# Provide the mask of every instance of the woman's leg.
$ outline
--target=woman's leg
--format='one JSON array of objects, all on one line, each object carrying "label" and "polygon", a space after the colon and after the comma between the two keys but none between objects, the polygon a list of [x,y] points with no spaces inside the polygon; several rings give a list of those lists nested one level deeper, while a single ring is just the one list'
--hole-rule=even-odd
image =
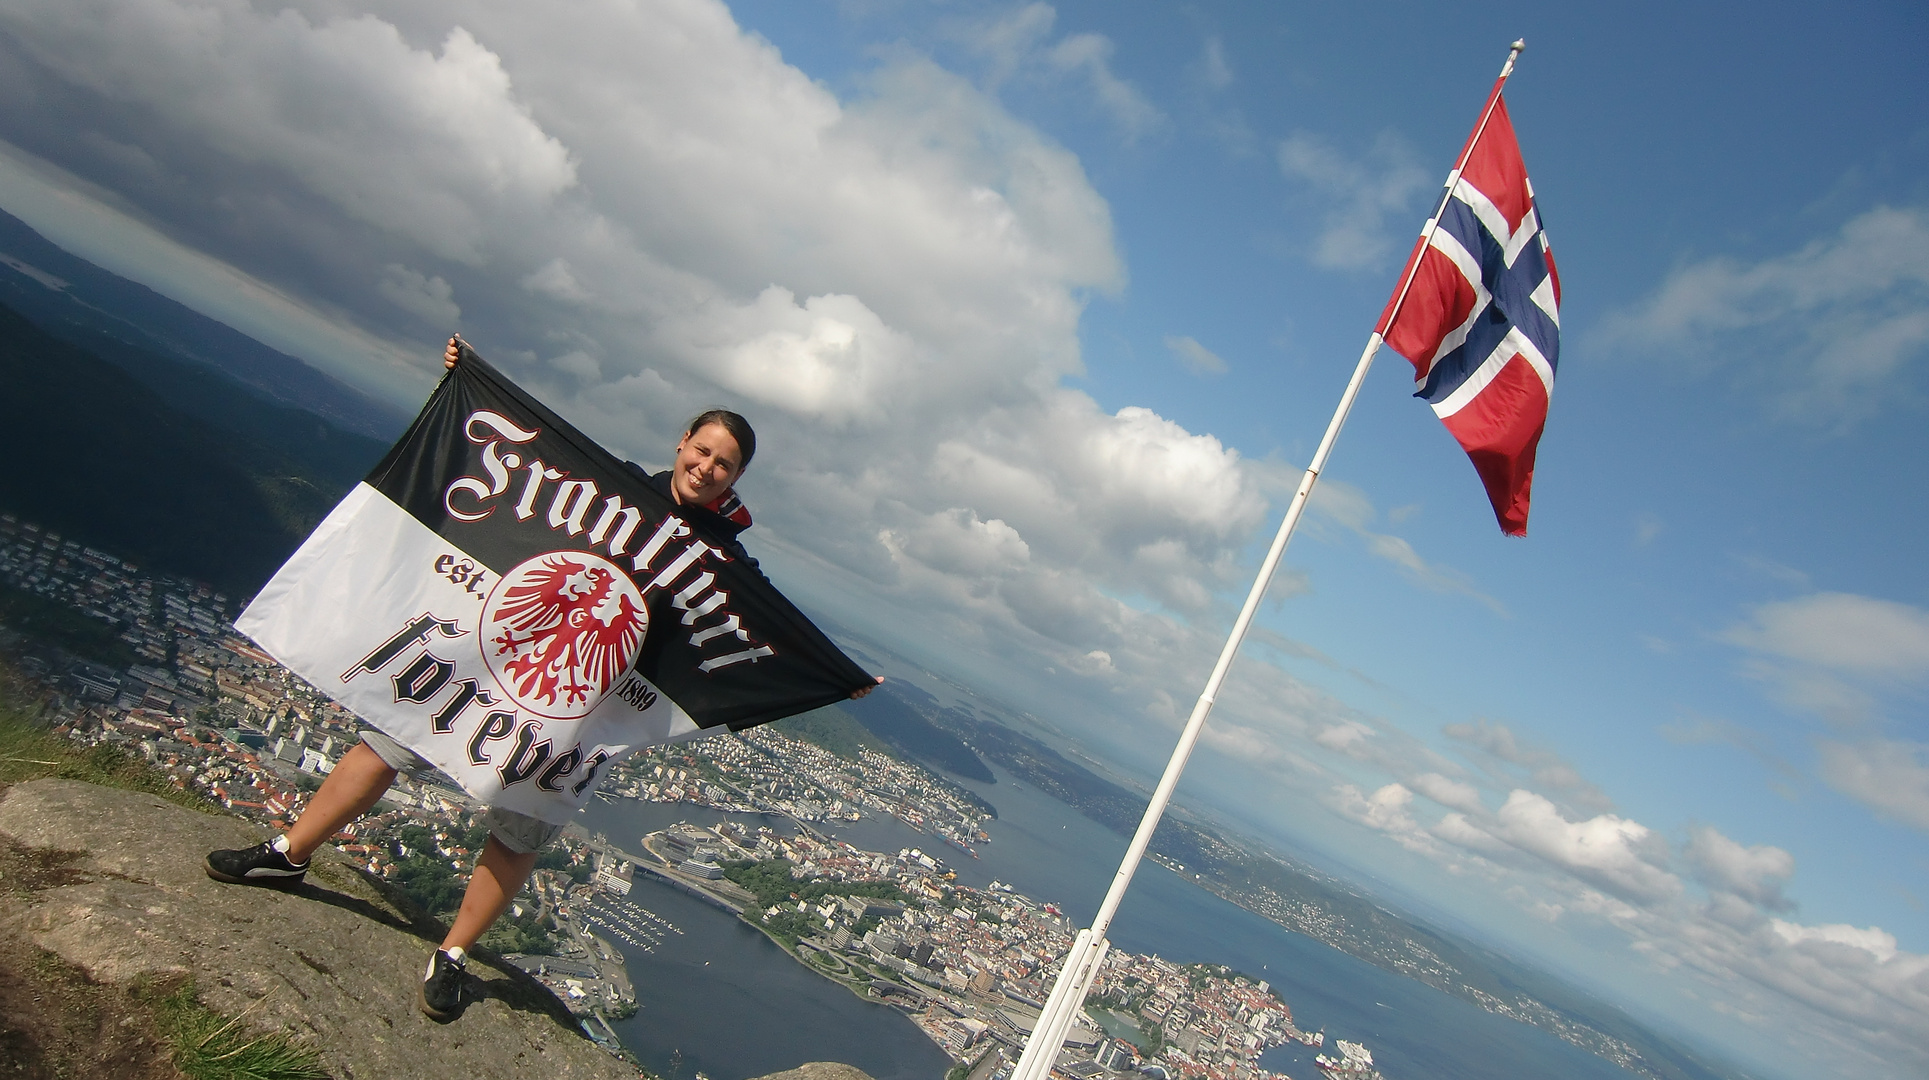
[{"label": "woman's leg", "polygon": [[443,950],[461,948],[466,953],[497,919],[507,910],[534,868],[538,852],[515,853],[502,844],[494,835],[490,835],[476,864],[452,927],[441,946]]},{"label": "woman's leg", "polygon": [[366,812],[389,788],[397,776],[397,770],[389,765],[365,743],[359,743],[343,755],[287,834],[288,846],[287,857],[297,864],[306,862],[315,850],[347,824]]}]

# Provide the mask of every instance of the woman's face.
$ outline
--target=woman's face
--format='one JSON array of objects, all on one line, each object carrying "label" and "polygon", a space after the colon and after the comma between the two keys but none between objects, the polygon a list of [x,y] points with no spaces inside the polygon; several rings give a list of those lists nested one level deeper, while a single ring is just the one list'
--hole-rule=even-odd
[{"label": "woman's face", "polygon": [[679,504],[700,506],[709,503],[728,491],[741,472],[741,455],[737,442],[721,424],[711,422],[683,436],[677,446],[671,484],[673,494]]}]

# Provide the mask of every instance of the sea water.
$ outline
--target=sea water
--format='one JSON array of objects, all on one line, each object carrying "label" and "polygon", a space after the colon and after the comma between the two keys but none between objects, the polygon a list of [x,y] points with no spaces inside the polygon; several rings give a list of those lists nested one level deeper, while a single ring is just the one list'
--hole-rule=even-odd
[{"label": "sea water", "polygon": [[[1366,1043],[1387,1080],[1630,1080],[1633,1074],[1538,1029],[1491,1013],[1413,980],[1392,974],[1237,907],[1148,860],[1140,866],[1109,935],[1116,947],[1177,962],[1223,964],[1269,981],[1287,1002],[1299,1027]],[[640,876],[631,899],[675,921],[687,935],[668,939],[655,953],[630,956],[630,971],[643,1007],[636,1018],[615,1025],[624,1042],[655,1071],[685,1080],[700,1068],[714,1080],[744,1080],[809,1060],[847,1061],[884,1080],[941,1078],[948,1060],[908,1019],[886,1006],[865,1002],[789,958],[765,937],[722,910]],[[1123,856],[1126,840],[994,766],[997,784],[960,781],[998,808],[999,818],[984,825],[992,840],[973,855],[888,817],[822,826],[860,848],[891,851],[916,846],[948,862],[962,884],[980,888],[996,879],[1039,901],[1056,903],[1078,926],[1089,923]],[[706,825],[732,818],[789,831],[784,819],[761,815],[745,817],[683,804],[594,803],[584,823],[626,850],[637,850],[639,835],[683,819]],[[1311,1049],[1289,1044],[1268,1052],[1261,1063],[1300,1080],[1318,1080]]]}]

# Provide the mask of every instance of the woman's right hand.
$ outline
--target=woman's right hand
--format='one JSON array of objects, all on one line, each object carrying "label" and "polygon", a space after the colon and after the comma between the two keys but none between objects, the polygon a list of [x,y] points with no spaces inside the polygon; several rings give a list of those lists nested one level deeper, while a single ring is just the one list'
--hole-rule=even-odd
[{"label": "woman's right hand", "polygon": [[445,353],[445,369],[454,369],[457,365],[460,355],[460,339],[458,335],[451,335]]}]

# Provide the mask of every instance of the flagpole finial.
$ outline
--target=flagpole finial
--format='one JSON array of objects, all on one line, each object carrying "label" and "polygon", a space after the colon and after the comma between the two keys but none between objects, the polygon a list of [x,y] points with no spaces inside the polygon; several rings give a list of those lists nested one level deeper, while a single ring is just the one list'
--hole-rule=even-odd
[{"label": "flagpole finial", "polygon": [[1511,43],[1509,54],[1502,70],[1500,77],[1504,79],[1510,75],[1517,58],[1524,50],[1526,46],[1524,38],[1520,38]]}]

